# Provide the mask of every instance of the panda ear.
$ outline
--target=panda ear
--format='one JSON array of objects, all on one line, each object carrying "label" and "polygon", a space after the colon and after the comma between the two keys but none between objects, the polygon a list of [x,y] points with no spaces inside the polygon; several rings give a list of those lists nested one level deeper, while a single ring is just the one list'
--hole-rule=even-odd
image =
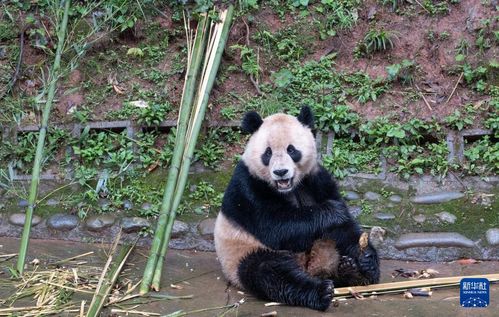
[{"label": "panda ear", "polygon": [[303,106],[301,109],[300,113],[297,118],[302,124],[308,127],[312,130],[314,129],[314,117],[312,112],[309,106]]},{"label": "panda ear", "polygon": [[246,113],[242,121],[241,127],[243,131],[247,133],[252,134],[258,130],[259,128],[263,123],[263,121],[261,117],[258,113],[254,111],[251,111]]}]

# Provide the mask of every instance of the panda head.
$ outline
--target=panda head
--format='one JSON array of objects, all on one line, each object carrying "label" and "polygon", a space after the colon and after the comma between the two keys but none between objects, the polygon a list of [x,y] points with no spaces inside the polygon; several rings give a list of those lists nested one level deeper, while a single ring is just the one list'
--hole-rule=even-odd
[{"label": "panda head", "polygon": [[303,177],[315,171],[318,166],[315,140],[312,132],[313,126],[313,115],[309,107],[304,106],[297,117],[281,113],[272,115],[263,119],[255,112],[248,112],[244,117],[242,123],[242,131],[252,134],[247,144],[242,158],[252,176],[265,181],[273,188],[280,193],[289,193],[299,184]]}]

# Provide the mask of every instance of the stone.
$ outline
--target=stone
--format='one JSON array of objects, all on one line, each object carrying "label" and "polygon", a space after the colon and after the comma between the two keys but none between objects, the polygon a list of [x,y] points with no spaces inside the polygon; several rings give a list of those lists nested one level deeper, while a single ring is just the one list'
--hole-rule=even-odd
[{"label": "stone", "polygon": [[147,210],[151,210],[152,206],[152,204],[147,202],[145,204],[144,202],[141,206],[141,209],[147,211]]},{"label": "stone", "polygon": [[350,208],[349,206],[349,211],[353,218],[357,218],[362,212],[362,208],[359,206],[351,206]]},{"label": "stone", "polygon": [[369,236],[369,240],[373,245],[373,246],[377,248],[380,247],[384,240],[384,237],[386,233],[386,230],[381,227],[377,226],[373,226],[370,231]]},{"label": "stone", "polygon": [[131,210],[133,207],[133,203],[129,200],[124,200],[123,203],[123,209],[126,210]]},{"label": "stone", "polygon": [[46,203],[47,206],[54,206],[59,204],[59,201],[55,199],[48,199]]},{"label": "stone", "polygon": [[102,209],[106,210],[107,209],[110,207],[111,203],[108,199],[104,198],[100,198],[98,202],[98,206]]},{"label": "stone", "polygon": [[389,213],[377,212],[379,213],[375,213],[374,216],[376,219],[383,220],[390,220],[395,219],[395,215],[390,213]]},{"label": "stone", "polygon": [[77,216],[73,215],[59,213],[51,216],[47,219],[47,227],[51,229],[63,231],[68,231],[73,229],[77,227],[79,223],[79,219]]},{"label": "stone", "polygon": [[216,218],[209,218],[207,219],[205,219],[198,224],[198,229],[201,235],[204,236],[213,236],[215,225]]},{"label": "stone", "polygon": [[446,211],[435,214],[439,219],[443,222],[454,224],[457,219],[458,218],[454,215],[448,212],[444,212]]},{"label": "stone", "polygon": [[151,226],[150,222],[147,219],[139,217],[125,217],[121,219],[121,221],[120,226],[125,233],[129,233],[138,232],[145,228],[147,228]]},{"label": "stone", "polygon": [[22,199],[18,202],[18,206],[24,208],[28,206],[29,202],[27,200],[23,199]]},{"label": "stone", "polygon": [[346,191],[344,197],[347,201],[351,201],[360,199],[360,195],[357,193],[353,191]]},{"label": "stone", "polygon": [[395,247],[400,250],[409,248],[420,247],[454,247],[471,248],[475,246],[473,241],[458,233],[452,232],[430,232],[426,233],[409,233],[401,235],[395,243]]},{"label": "stone", "polygon": [[369,191],[364,194],[364,199],[370,201],[377,201],[381,200],[381,195],[377,193]]},{"label": "stone", "polygon": [[172,238],[176,238],[181,236],[185,234],[189,231],[189,225],[183,221],[175,220],[173,225],[172,232]]},{"label": "stone", "polygon": [[464,194],[459,192],[438,192],[440,193],[435,193],[423,195],[416,196],[411,199],[412,202],[418,204],[433,204],[446,202],[464,197]]},{"label": "stone", "polygon": [[488,230],[487,229],[486,235],[487,241],[489,244],[494,246],[499,245],[499,228],[492,228]]},{"label": "stone", "polygon": [[390,201],[394,203],[400,203],[402,201],[402,197],[398,195],[392,195],[388,198],[389,200]]},{"label": "stone", "polygon": [[111,215],[104,214],[102,215],[94,215],[87,218],[85,222],[85,226],[88,230],[93,231],[99,231],[105,228],[109,227],[113,225],[116,219],[117,218]]},{"label": "stone", "polygon": [[[9,219],[9,223],[15,226],[20,226],[20,227],[24,226],[25,220],[26,218],[24,213],[14,213],[10,215]],[[32,220],[32,227],[37,225],[41,222],[42,218],[36,215],[33,215]]]},{"label": "stone", "polygon": [[423,214],[418,214],[413,216],[414,221],[415,221],[420,224],[425,222],[426,220],[426,216]]}]

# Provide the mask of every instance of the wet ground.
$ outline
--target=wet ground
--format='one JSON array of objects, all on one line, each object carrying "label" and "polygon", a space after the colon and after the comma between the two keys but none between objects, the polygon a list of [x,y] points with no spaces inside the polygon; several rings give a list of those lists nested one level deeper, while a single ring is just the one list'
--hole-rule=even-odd
[{"label": "wet ground", "polygon": [[[362,300],[351,299],[339,302],[339,307],[331,307],[326,313],[316,312],[308,309],[284,306],[265,307],[265,301],[258,300],[227,285],[222,275],[214,253],[204,252],[170,250],[163,271],[162,291],[174,296],[193,295],[190,299],[163,300],[136,306],[134,310],[165,315],[180,310],[187,311],[227,305],[237,302],[244,298],[245,302],[236,309],[227,310],[217,310],[187,315],[191,316],[219,316],[226,311],[225,316],[257,316],[274,311],[280,316],[433,316],[499,316],[499,285],[491,285],[490,304],[489,308],[460,308],[459,303],[459,287],[434,290],[432,297],[415,297],[411,299],[404,299],[402,295],[381,295],[376,298],[370,298]],[[41,240],[33,240],[30,244],[29,261],[35,258],[41,259],[41,266],[48,261],[67,258],[94,250],[94,255],[84,257],[85,265],[100,267],[105,263],[108,246],[103,245]],[[439,277],[499,273],[499,262],[484,262],[467,265],[456,263],[407,262],[386,260],[381,263],[382,273],[382,283],[408,279],[401,278],[393,279],[391,275],[395,269],[418,270],[431,268],[440,272]],[[137,283],[142,274],[148,252],[147,249],[137,248],[127,262],[128,264],[122,275]],[[7,298],[13,291],[8,280],[7,267],[13,264],[13,260],[0,263],[0,298]],[[18,252],[18,239],[0,238],[0,255]],[[125,313],[117,313],[116,316],[125,316]],[[181,287],[172,288],[171,284]],[[103,316],[109,315],[108,309]],[[23,305],[30,303],[24,300]]]}]

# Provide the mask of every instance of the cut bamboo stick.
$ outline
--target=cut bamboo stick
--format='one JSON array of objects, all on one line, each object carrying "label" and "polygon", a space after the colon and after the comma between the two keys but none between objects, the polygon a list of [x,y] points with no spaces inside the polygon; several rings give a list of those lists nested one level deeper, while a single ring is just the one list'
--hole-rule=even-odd
[{"label": "cut bamboo stick", "polygon": [[[158,263],[158,259],[165,234],[165,229],[169,220],[169,212],[171,208],[173,195],[175,190],[183,152],[188,121],[195,89],[196,79],[200,69],[202,57],[202,53],[206,44],[206,30],[208,19],[206,15],[202,15],[199,22],[194,42],[189,44],[188,66],[184,86],[179,115],[173,156],[168,175],[157,225],[151,248],[150,255],[147,262],[140,290],[141,295],[147,293],[154,275],[154,271]],[[187,30],[187,36],[189,40],[192,35]]]},{"label": "cut bamboo stick", "polygon": [[47,132],[49,118],[55,94],[56,85],[60,76],[59,72],[62,52],[64,45],[69,14],[70,4],[70,0],[65,0],[64,11],[63,18],[58,33],[58,42],[54,62],[50,74],[50,81],[47,98],[43,111],[41,124],[39,132],[36,150],[32,172],[32,176],[28,201],[28,206],[26,210],[25,224],[23,230],[16,270],[21,274],[23,273],[29,240],[30,231],[31,227],[34,208],[38,190],[39,178],[42,162],[45,139]]},{"label": "cut bamboo stick", "polygon": [[407,281],[388,283],[375,284],[364,286],[358,286],[338,288],[334,289],[334,296],[347,296],[351,294],[351,291],[365,295],[365,293],[381,292],[386,291],[397,291],[395,290],[403,291],[411,288],[432,287],[450,284],[458,284],[462,278],[487,278],[491,282],[499,282],[499,272],[494,274],[478,275],[464,276],[448,277],[428,279],[423,279]]},{"label": "cut bamboo stick", "polygon": [[235,8],[231,5],[219,15],[220,23],[212,22],[210,28],[211,32],[208,46],[206,50],[204,66],[201,74],[201,78],[190,120],[186,138],[187,142],[183,152],[182,163],[175,190],[173,202],[170,211],[164,237],[161,248],[159,258],[151,285],[154,290],[159,290],[159,287],[164,259],[167,251],[171,233],[176,215],[176,211],[180,203],[185,187],[189,170],[194,152],[196,143],[207,107],[210,93],[214,83],[228,36],[229,30]]}]

